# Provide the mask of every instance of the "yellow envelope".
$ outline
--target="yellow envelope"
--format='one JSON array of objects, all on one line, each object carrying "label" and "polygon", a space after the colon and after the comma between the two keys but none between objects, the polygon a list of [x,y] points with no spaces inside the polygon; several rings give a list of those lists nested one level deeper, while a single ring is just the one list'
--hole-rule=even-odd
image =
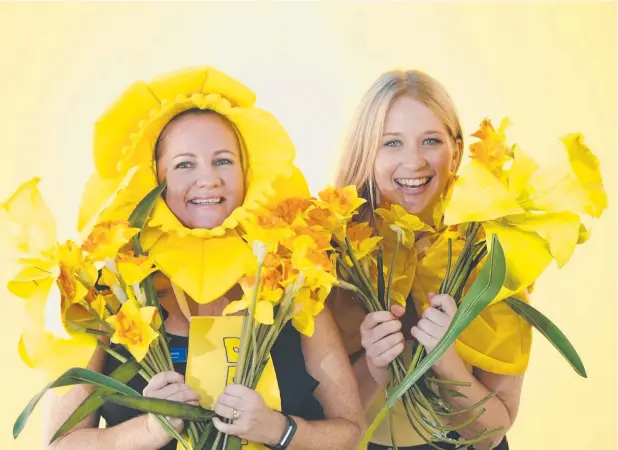
[{"label": "yellow envelope", "polygon": [[[192,317],[190,326],[188,356],[185,383],[201,395],[201,406],[208,409],[212,409],[214,404],[227,385],[233,383],[240,346],[240,339],[243,317],[239,316],[219,317]],[[272,360],[269,360],[259,381],[256,389],[270,408],[281,411],[281,404],[280,393]],[[244,441],[242,450],[262,450],[267,448],[260,444]],[[178,450],[183,447],[179,443]]]}]

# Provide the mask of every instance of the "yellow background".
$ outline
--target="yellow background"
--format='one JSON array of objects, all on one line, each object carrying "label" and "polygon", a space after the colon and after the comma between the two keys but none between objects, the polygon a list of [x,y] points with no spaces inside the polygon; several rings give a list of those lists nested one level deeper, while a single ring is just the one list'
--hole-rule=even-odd
[{"label": "yellow background", "polygon": [[[498,120],[508,114],[515,124],[509,135],[543,164],[562,157],[558,137],[579,130],[601,160],[611,206],[601,221],[595,223],[590,243],[578,249],[572,262],[561,271],[551,268],[539,282],[532,301],[567,333],[584,360],[590,378],[580,380],[541,335],[536,334],[519,416],[509,436],[514,450],[612,449],[616,447],[616,195],[616,4],[516,3],[434,3],[336,4],[299,2],[138,4],[0,4],[0,198],[5,199],[21,182],[40,175],[46,199],[58,216],[61,239],[73,237],[80,190],[92,168],[90,148],[92,124],[97,116],[132,81],[188,65],[212,65],[242,80],[258,94],[258,104],[277,115],[298,146],[298,161],[315,192],[329,181],[343,131],[360,96],[379,73],[394,66],[425,69],[445,84],[459,107],[466,135],[471,134],[484,116]],[[21,317],[21,301],[2,294],[3,306],[0,389],[0,449],[32,449],[39,448],[40,414],[36,414],[17,443],[11,437],[12,422],[40,384],[21,364],[15,351]],[[4,254],[0,259],[0,282],[5,285],[11,269]]]}]

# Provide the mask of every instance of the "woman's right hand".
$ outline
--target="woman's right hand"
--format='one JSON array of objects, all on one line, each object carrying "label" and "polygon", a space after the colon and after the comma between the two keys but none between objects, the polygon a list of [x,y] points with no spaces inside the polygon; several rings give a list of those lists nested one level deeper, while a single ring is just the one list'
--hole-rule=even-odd
[{"label": "woman's right hand", "polygon": [[405,309],[399,305],[395,305],[391,307],[391,311],[378,311],[367,314],[360,327],[361,337],[361,343],[366,352],[366,358],[368,367],[372,375],[378,384],[382,384],[386,382],[388,365],[404,350],[404,337],[401,331],[402,324],[399,318],[405,313]]},{"label": "woman's right hand", "polygon": [[[144,397],[157,398],[186,403],[193,405],[198,406],[200,398],[199,395],[184,383],[185,379],[181,374],[171,371],[155,374],[143,391]],[[171,441],[172,437],[163,427],[152,413],[147,415],[147,426],[150,433],[154,435],[156,441],[162,446]],[[184,424],[183,419],[173,418],[167,418],[179,433],[183,431]]]}]

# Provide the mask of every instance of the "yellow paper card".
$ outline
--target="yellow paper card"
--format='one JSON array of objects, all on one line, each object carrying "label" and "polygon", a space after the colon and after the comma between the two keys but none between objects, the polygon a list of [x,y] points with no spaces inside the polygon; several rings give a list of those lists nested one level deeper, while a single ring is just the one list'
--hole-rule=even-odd
[{"label": "yellow paper card", "polygon": [[[239,316],[219,317],[192,317],[190,326],[188,356],[185,380],[187,384],[201,396],[201,404],[204,408],[211,409],[219,396],[223,392],[226,385],[233,383],[240,346],[240,339],[243,317]],[[269,360],[260,379],[256,389],[262,396],[269,407],[275,410],[281,410],[280,393],[272,360]],[[263,445],[249,442],[243,442],[243,450],[262,450],[267,448]]]}]

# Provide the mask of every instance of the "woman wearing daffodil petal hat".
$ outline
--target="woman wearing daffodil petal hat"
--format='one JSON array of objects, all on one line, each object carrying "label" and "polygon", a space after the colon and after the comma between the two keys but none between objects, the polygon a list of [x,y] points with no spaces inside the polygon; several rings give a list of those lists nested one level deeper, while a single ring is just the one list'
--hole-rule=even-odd
[{"label": "woman wearing daffodil petal hat", "polygon": [[[214,68],[200,67],[165,74],[147,82],[139,81],[127,89],[96,122],[94,137],[94,161],[96,170],[88,182],[80,209],[79,228],[86,229],[96,222],[127,219],[140,200],[164,178],[168,182],[141,234],[141,243],[159,268],[155,281],[161,304],[167,312],[166,324],[176,371],[155,375],[148,385],[138,376],[128,384],[148,396],[201,405],[232,421],[213,420],[219,430],[246,440],[245,449],[273,448],[334,449],[354,448],[361,435],[362,411],[355,380],[334,322],[326,309],[316,317],[313,337],[302,336],[288,323],[273,346],[270,360],[255,391],[230,382],[238,352],[241,317],[222,317],[225,306],[242,295],[236,283],[253,255],[236,230],[249,209],[267,201],[309,195],[305,179],[293,164],[296,149],[274,116],[254,106],[255,96],[246,86]],[[126,408],[107,404],[101,407],[96,416],[85,419],[77,428],[52,444],[54,449],[174,449],[177,445],[153,417]],[[88,387],[75,387],[63,398],[54,398],[46,416],[45,435],[48,439],[89,394]],[[119,364],[98,350],[88,367],[109,375]],[[277,447],[290,428],[290,419],[296,424],[294,438]],[[108,428],[97,429],[99,415],[105,419]],[[181,428],[182,421],[172,423]]]}]

